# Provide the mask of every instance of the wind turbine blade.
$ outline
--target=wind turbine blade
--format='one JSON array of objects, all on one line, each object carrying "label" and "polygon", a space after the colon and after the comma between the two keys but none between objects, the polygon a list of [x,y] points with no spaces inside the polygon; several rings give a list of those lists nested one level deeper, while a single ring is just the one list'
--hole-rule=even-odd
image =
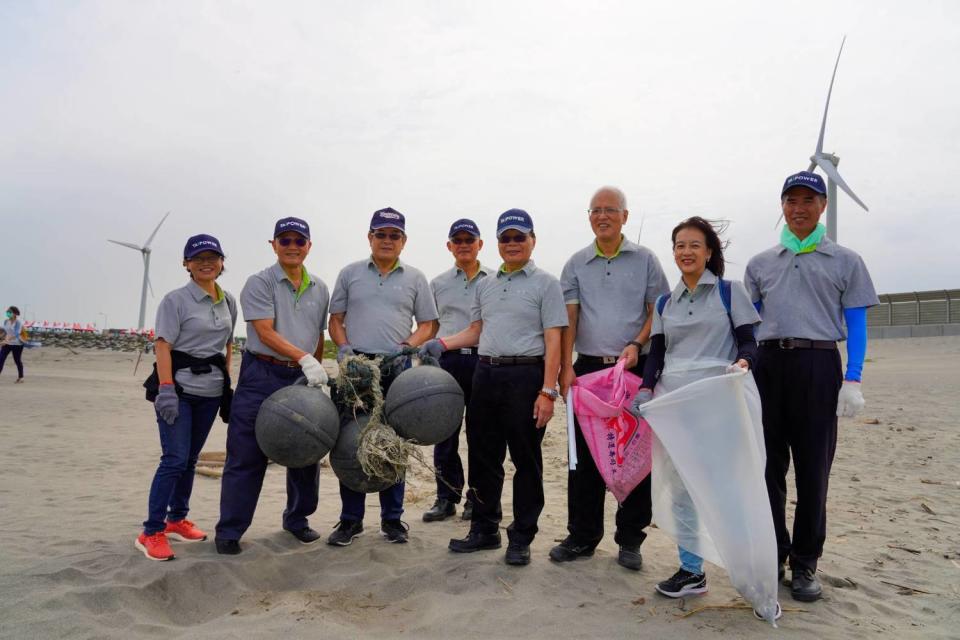
[{"label": "wind turbine blade", "polygon": [[168,211],[163,217],[145,243],[143,248],[149,248],[152,241],[156,235],[160,227],[169,215],[171,213]]},{"label": "wind turbine blade", "polygon": [[155,297],[154,294],[152,286],[152,281],[151,281],[148,276],[147,281],[148,287],[151,297]]},{"label": "wind turbine blade", "polygon": [[868,207],[856,196],[840,175],[837,169],[829,159],[821,156],[814,156],[818,166],[827,174],[829,178],[866,211],[869,211]]},{"label": "wind turbine blade", "polygon": [[844,34],[835,64],[828,92],[820,132],[814,156],[822,153],[823,144],[825,132],[825,128],[832,90],[843,47],[845,42],[846,37]]},{"label": "wind turbine blade", "polygon": [[113,243],[139,251],[141,251],[141,247],[132,243],[108,239],[107,241]]},{"label": "wind turbine blade", "polygon": [[809,172],[813,172],[817,165],[816,164],[815,160],[811,156],[811,162],[807,170]]}]

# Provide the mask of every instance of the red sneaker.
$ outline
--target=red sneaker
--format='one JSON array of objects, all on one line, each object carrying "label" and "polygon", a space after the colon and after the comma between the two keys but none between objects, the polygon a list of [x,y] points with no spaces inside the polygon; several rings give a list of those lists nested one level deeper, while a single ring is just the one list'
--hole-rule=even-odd
[{"label": "red sneaker", "polygon": [[151,535],[141,533],[135,542],[135,547],[143,552],[148,559],[159,561],[166,561],[176,558],[165,536],[162,532]]},{"label": "red sneaker", "polygon": [[190,542],[203,541],[207,539],[207,534],[198,528],[190,520],[185,519],[178,521],[167,521],[164,533],[172,538]]}]

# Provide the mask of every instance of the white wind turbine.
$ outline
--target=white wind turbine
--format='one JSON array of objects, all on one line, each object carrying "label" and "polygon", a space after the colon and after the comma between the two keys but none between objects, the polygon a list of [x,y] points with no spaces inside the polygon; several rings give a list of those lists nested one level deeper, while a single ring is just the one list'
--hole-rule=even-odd
[{"label": "white wind turbine", "polygon": [[138,328],[143,329],[145,325],[146,299],[148,287],[153,296],[152,285],[149,278],[149,267],[151,250],[150,245],[157,233],[160,227],[169,215],[169,210],[163,217],[142,247],[132,243],[107,239],[113,243],[139,251],[142,255],[144,267],[143,274],[143,280],[139,312],[139,317]]},{"label": "white wind turbine", "polygon": [[839,174],[837,167],[840,158],[832,153],[823,153],[823,146],[827,116],[833,85],[846,36],[844,36],[839,50],[829,88],[820,131],[815,153],[811,156],[808,171],[814,171],[816,167],[820,167],[827,176],[827,212],[826,233],[828,237],[835,241],[837,240],[837,185],[866,211],[869,211],[867,205],[860,200]]}]

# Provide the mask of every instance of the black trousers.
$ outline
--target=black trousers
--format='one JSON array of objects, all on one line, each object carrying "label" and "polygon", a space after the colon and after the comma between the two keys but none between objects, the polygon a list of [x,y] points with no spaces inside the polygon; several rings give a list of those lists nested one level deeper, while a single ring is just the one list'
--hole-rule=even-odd
[{"label": "black trousers", "polygon": [[[459,454],[459,437],[462,429],[458,426],[455,432],[446,440],[434,446],[433,453],[434,466],[437,472],[437,497],[455,503],[461,502],[461,493],[464,483],[464,472],[461,458]],[[477,354],[464,354],[457,351],[447,351],[440,357],[440,366],[453,376],[463,391],[466,405],[469,407],[471,397],[473,376],[477,365]]]},{"label": "black trousers", "polygon": [[[596,546],[604,536],[604,513],[606,485],[598,470],[581,431],[580,425],[575,417],[575,434],[577,457],[577,468],[568,473],[568,531],[577,544]],[[647,536],[644,530],[652,521],[651,480],[649,474],[630,494],[625,501],[617,506],[615,542],[620,546],[639,547]],[[573,365],[577,377],[612,367],[614,364],[587,363],[579,358]],[[631,372],[641,376],[645,358],[642,354],[637,365]]]},{"label": "black trousers", "polygon": [[[838,350],[797,349],[783,350],[773,347],[761,347],[754,375],[762,401],[762,413],[767,460],[765,476],[777,539],[780,563],[789,560],[792,568],[815,570],[826,539],[826,503],[829,477],[837,443],[837,398],[842,382],[841,358]],[[792,454],[796,486],[796,504],[792,541],[786,525],[787,474]]]},{"label": "black trousers", "polygon": [[496,533],[502,518],[501,498],[504,479],[503,464],[507,450],[516,469],[513,480],[513,521],[507,529],[510,542],[529,545],[538,531],[538,519],[544,504],[541,444],[546,429],[537,429],[533,414],[534,405],[543,383],[543,364],[500,366],[479,362],[474,375],[471,401],[467,411],[468,473],[470,489],[467,497],[474,503],[471,530],[482,533]]},{"label": "black trousers", "polygon": [[12,354],[16,366],[18,371],[18,378],[24,378],[24,371],[22,361],[22,354],[24,347],[23,345],[3,345],[0,349],[0,371],[2,371],[5,362],[7,358],[8,354]]}]

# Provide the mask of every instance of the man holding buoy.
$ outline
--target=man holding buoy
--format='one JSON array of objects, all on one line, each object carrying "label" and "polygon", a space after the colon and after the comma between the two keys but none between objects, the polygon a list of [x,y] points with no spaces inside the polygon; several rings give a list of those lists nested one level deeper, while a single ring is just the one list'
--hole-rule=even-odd
[{"label": "man holding buoy", "polygon": [[[754,375],[761,396],[766,457],[766,481],[777,538],[781,578],[788,559],[792,570],[791,590],[794,600],[813,601],[819,599],[823,591],[815,572],[826,538],[826,501],[829,476],[837,443],[837,416],[852,417],[865,405],[859,384],[867,346],[866,308],[880,303],[862,257],[825,236],[825,227],[819,221],[827,205],[826,186],[819,175],[805,171],[787,177],[781,191],[781,206],[785,223],[779,244],[751,258],[743,278],[762,319],[759,331],[759,355]],[[786,526],[786,477],[792,455],[796,481],[796,503],[792,540]],[[843,374],[837,342],[847,340],[847,367]]]},{"label": "man holding buoy", "polygon": [[[455,266],[431,280],[430,285],[439,311],[439,326],[438,337],[443,338],[453,335],[468,327],[478,282],[490,272],[479,263],[478,254],[483,245],[477,225],[470,219],[459,219],[451,225],[446,246],[455,259]],[[437,498],[431,509],[424,513],[423,520],[427,522],[443,520],[454,515],[464,486],[464,471],[458,449],[460,430],[459,426],[451,437],[434,446],[433,460],[437,475]],[[477,362],[477,347],[464,347],[459,349],[444,351],[439,360],[440,366],[454,377],[464,393],[465,403],[469,406],[473,377]],[[472,516],[472,504],[467,497],[463,512],[463,520],[470,520]]]},{"label": "man holding buoy", "polygon": [[[568,260],[560,277],[570,325],[563,333],[562,364],[560,386],[564,396],[577,377],[614,366],[620,358],[626,360],[626,367],[641,376],[644,360],[641,350],[649,339],[653,306],[659,296],[669,292],[669,285],[659,262],[653,252],[625,238],[622,229],[629,216],[625,194],[618,188],[605,186],[593,194],[587,214],[595,240]],[[606,488],[578,424],[575,419],[574,427],[578,465],[568,473],[568,536],[550,551],[550,558],[556,562],[566,562],[592,556],[603,535],[604,504]],[[643,564],[640,549],[652,517],[651,481],[649,475],[631,493],[625,501],[617,506],[615,540],[619,546],[618,563],[627,569],[639,570]],[[578,358],[573,361],[574,349]]]},{"label": "man holding buoy", "polygon": [[[428,282],[422,272],[400,261],[400,255],[406,243],[405,215],[388,206],[373,213],[367,236],[371,251],[370,257],[350,264],[343,268],[337,278],[330,304],[330,334],[338,349],[338,361],[350,355],[360,355],[371,359],[394,355],[408,347],[416,347],[430,339],[436,332],[438,313]],[[342,509],[339,523],[327,541],[331,546],[347,546],[362,532],[365,507],[365,494],[349,488],[340,482]],[[390,543],[407,543],[407,526],[401,521],[405,483],[401,481],[389,488],[379,492],[381,511],[381,533]],[[381,378],[381,386],[384,396],[398,372],[395,368]]]},{"label": "man holding buoy", "polygon": [[508,448],[516,470],[513,481],[513,521],[507,529],[509,542],[504,561],[511,565],[527,565],[530,561],[530,546],[538,530],[538,519],[544,505],[541,446],[545,426],[553,415],[558,392],[556,388],[561,356],[561,332],[568,322],[559,280],[536,266],[531,257],[536,241],[532,219],[525,210],[511,209],[500,215],[497,226],[498,247],[503,263],[498,272],[478,281],[470,326],[456,334],[427,343],[420,353],[437,358],[442,352],[478,345],[478,359],[467,416],[468,474],[473,509],[470,530],[466,538],[450,540],[449,547],[452,552],[463,553],[500,548],[501,497],[504,479],[503,463]]},{"label": "man holding buoy", "polygon": [[[329,298],[327,286],[302,266],[312,246],[309,225],[302,219],[287,217],[276,222],[271,246],[277,257],[275,265],[249,277],[239,297],[247,327],[247,341],[232,405],[227,437],[227,452],[221,488],[220,520],[216,526],[216,549],[221,554],[237,554],[241,552],[239,540],[252,522],[268,460],[256,442],[255,425],[260,406],[268,396],[304,377],[311,387],[327,383],[327,376],[321,364]],[[287,471],[287,504],[283,514],[283,528],[305,544],[313,543],[321,536],[309,526],[307,519],[316,509],[318,502],[318,463]]]}]

